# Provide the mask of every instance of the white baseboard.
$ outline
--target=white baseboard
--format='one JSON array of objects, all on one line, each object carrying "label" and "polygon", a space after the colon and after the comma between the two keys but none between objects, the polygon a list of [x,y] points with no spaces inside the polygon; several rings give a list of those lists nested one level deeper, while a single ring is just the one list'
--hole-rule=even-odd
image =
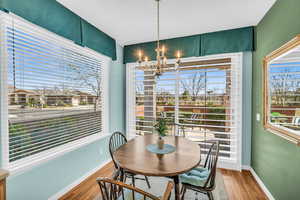
[{"label": "white baseboard", "polygon": [[251,173],[254,177],[257,182],[268,198],[270,200],[275,200],[275,199],[271,193],[267,188],[259,177],[256,173],[252,167],[250,167],[250,171]]},{"label": "white baseboard", "polygon": [[246,165],[242,165],[242,170],[246,170],[251,171],[252,167],[251,169],[251,166]]},{"label": "white baseboard", "polygon": [[56,200],[58,199],[71,190],[82,182],[90,176],[95,173],[103,167],[110,162],[111,162],[111,159],[108,159],[98,166],[85,174],[81,177],[75,181],[58,192],[49,198],[47,199],[50,200]]},{"label": "white baseboard", "polygon": [[[242,169],[242,164],[235,160],[233,160],[225,158],[220,158],[218,161],[217,166],[218,168],[229,169],[227,170],[241,171]],[[202,158],[201,156],[201,160],[204,160],[202,161],[204,161],[206,157],[203,157],[203,159]]]}]

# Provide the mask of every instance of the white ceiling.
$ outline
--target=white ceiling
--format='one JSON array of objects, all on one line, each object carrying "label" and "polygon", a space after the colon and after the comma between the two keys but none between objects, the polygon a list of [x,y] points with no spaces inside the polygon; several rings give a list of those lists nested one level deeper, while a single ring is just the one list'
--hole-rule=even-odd
[{"label": "white ceiling", "polygon": [[[161,38],[171,38],[190,35],[217,31],[242,27],[248,26],[257,25],[264,15],[269,10],[276,0],[162,0],[161,5]],[[132,44],[141,42],[152,41],[156,39],[156,4],[155,0],[56,0],[104,32],[110,35],[122,45]]]}]

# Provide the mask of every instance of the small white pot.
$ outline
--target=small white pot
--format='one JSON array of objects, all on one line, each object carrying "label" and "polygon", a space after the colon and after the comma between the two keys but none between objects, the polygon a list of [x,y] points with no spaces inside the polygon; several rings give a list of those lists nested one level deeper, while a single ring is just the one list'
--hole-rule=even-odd
[{"label": "small white pot", "polygon": [[164,145],[164,141],[162,137],[159,137],[157,141],[158,150],[159,149],[163,149]]}]

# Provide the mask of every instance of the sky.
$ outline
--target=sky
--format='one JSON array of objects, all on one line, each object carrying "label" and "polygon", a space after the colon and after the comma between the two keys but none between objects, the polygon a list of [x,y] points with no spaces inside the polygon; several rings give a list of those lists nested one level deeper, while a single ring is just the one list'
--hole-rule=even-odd
[{"label": "sky", "polygon": [[96,78],[100,76],[95,76],[96,72],[101,73],[101,61],[88,55],[84,55],[83,52],[76,52],[67,46],[58,41],[47,40],[46,36],[42,36],[38,34],[35,35],[29,34],[22,30],[13,29],[8,27],[6,32],[8,57],[8,82],[10,86],[14,86],[14,76],[15,74],[16,89],[24,89],[33,90],[47,88],[45,89],[61,88],[67,88],[71,90],[79,90],[83,92],[93,93],[94,91],[91,86],[89,86],[83,81],[78,80],[79,78],[86,80],[90,85],[97,86]]}]

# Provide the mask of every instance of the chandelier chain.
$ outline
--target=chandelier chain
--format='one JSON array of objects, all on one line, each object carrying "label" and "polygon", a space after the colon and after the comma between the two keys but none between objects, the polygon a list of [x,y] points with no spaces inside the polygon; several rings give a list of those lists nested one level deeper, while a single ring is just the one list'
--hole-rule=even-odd
[{"label": "chandelier chain", "polygon": [[[164,45],[160,46],[160,1],[162,0],[155,0],[157,4],[156,15],[157,13],[157,46],[155,50],[156,52],[156,63],[155,63],[151,61],[148,64],[148,60],[149,61],[147,56],[144,57],[144,61],[143,60],[143,54],[142,50],[139,50],[138,53],[138,62],[140,67],[143,63],[145,64],[145,67],[149,67],[150,69],[154,71],[154,76],[159,77],[168,66],[167,61],[166,52],[167,50],[165,46]],[[180,63],[180,59],[181,55],[180,51],[177,51],[177,58],[175,63],[174,68],[175,69],[177,70]]]},{"label": "chandelier chain", "polygon": [[157,48],[159,48],[160,38],[160,3],[159,5],[160,1],[161,0],[157,0]]}]

